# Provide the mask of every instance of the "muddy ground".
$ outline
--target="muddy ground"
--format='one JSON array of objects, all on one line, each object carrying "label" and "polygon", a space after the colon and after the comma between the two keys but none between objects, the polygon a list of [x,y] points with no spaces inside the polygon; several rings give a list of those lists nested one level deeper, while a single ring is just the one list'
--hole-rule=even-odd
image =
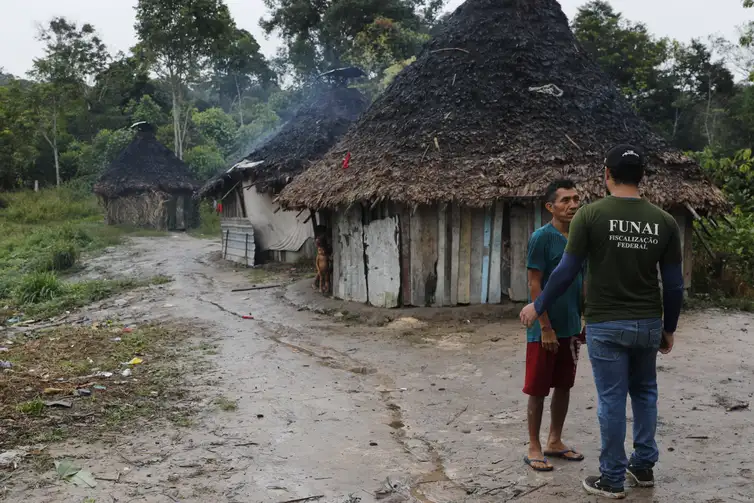
[{"label": "muddy ground", "polygon": [[[581,358],[565,439],[587,455],[585,463],[557,463],[554,474],[534,474],[520,461],[526,452],[525,398],[521,393],[525,335],[517,322],[443,314],[437,322],[397,320],[380,327],[355,321],[354,308],[332,315],[318,314],[293,303],[307,299],[301,288],[287,294],[284,288],[235,293],[231,289],[249,285],[249,275],[211,260],[220,245],[178,234],[163,238],[141,238],[90,261],[83,274],[88,277],[169,275],[175,280],[164,288],[131,292],[84,311],[92,320],[117,318],[127,323],[176,320],[210,328],[218,353],[211,357],[215,370],[187,368],[192,404],[201,411],[191,427],[155,423],[109,442],[80,440],[50,445],[48,452],[55,458],[71,458],[99,478],[96,489],[83,489],[58,481],[52,472],[38,474],[22,463],[18,470],[5,475],[0,499],[29,502],[150,503],[194,502],[277,503],[312,497],[324,503],[415,502],[427,503],[529,501],[596,501],[581,491],[580,478],[596,473],[599,451],[594,389],[588,359]],[[726,411],[731,404],[750,401],[754,390],[754,315],[708,310],[683,315],[676,350],[660,360],[660,460],[656,490],[630,490],[628,502],[754,502],[754,480],[749,454],[754,450],[754,411]],[[220,396],[238,400],[238,410],[222,411],[210,405]]]}]

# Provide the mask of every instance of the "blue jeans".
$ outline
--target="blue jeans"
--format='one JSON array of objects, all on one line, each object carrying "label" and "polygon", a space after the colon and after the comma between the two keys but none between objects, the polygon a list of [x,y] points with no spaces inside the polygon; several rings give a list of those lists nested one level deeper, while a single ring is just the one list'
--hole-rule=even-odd
[{"label": "blue jeans", "polygon": [[587,345],[598,396],[598,414],[601,437],[600,467],[602,482],[613,487],[622,488],[625,482],[625,475],[628,464],[624,446],[626,431],[626,409],[627,393],[631,396],[633,415],[633,438],[634,452],[631,458],[631,465],[639,469],[651,469],[658,460],[659,455],[655,437],[657,421],[657,397],[656,360],[662,337],[662,322],[659,318],[646,320],[618,321],[587,324]]}]

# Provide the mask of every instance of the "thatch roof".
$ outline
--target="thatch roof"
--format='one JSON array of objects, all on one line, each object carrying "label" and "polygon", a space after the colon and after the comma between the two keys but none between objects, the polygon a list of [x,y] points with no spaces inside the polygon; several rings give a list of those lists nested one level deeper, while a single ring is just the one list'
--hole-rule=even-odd
[{"label": "thatch roof", "polygon": [[[278,200],[286,207],[306,207],[317,209],[388,199],[413,205],[452,201],[480,208],[499,198],[523,199],[540,196],[551,179],[567,175],[579,183],[586,196],[597,198],[604,195],[603,166],[605,152],[618,143],[631,143],[646,150],[650,175],[642,186],[646,197],[665,208],[687,203],[701,211],[725,208],[724,195],[705,180],[699,166],[651,131],[647,123],[638,118],[619,91],[577,43],[559,4],[554,0],[468,0],[451,15],[412,65],[403,70],[331,152],[285,188]],[[341,163],[350,151],[350,166],[344,170]]]},{"label": "thatch roof", "polygon": [[[252,178],[258,191],[265,192],[275,188],[281,188],[306,168],[311,162],[319,160],[346,132],[350,126],[367,107],[368,102],[361,92],[354,88],[342,87],[327,90],[318,94],[299,108],[290,120],[236,165],[244,171],[244,176]],[[233,177],[232,171],[219,174],[203,186],[199,193],[203,197],[228,189],[227,184]]]},{"label": "thatch roof", "polygon": [[174,153],[155,138],[152,127],[145,123],[139,123],[132,126],[138,131],[132,141],[109,166],[94,186],[94,193],[109,198],[146,191],[179,192],[194,192],[199,186],[186,164],[177,158]]}]

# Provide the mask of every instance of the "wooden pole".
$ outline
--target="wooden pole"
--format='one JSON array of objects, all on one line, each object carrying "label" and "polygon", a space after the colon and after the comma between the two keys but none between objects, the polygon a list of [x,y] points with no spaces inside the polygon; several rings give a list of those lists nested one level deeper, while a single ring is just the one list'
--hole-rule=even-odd
[{"label": "wooden pole", "polygon": [[39,191],[39,184],[38,180],[35,180],[34,183],[34,191],[37,192]]}]

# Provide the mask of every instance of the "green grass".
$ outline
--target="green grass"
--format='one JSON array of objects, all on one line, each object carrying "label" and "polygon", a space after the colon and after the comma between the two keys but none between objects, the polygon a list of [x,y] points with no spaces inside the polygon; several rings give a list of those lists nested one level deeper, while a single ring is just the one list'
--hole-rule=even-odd
[{"label": "green grass", "polygon": [[225,397],[221,396],[216,399],[215,402],[218,408],[223,411],[230,412],[238,410],[238,405],[236,401],[229,399]]},{"label": "green grass", "polygon": [[202,202],[200,206],[200,226],[189,231],[189,234],[195,237],[207,239],[212,239],[220,237],[221,233],[220,224],[220,215],[213,209],[212,205],[205,202]]},{"label": "green grass", "polygon": [[0,208],[0,305],[10,307],[1,315],[0,320],[22,313],[27,317],[48,317],[98,301],[125,290],[151,283],[160,284],[167,282],[169,278],[157,278],[140,280],[88,281],[72,284],[66,283],[60,276],[76,269],[82,255],[119,244],[126,235],[151,236],[165,234],[160,232],[105,225],[101,208],[94,195],[65,186],[36,192],[28,191],[3,194],[4,208]]}]

